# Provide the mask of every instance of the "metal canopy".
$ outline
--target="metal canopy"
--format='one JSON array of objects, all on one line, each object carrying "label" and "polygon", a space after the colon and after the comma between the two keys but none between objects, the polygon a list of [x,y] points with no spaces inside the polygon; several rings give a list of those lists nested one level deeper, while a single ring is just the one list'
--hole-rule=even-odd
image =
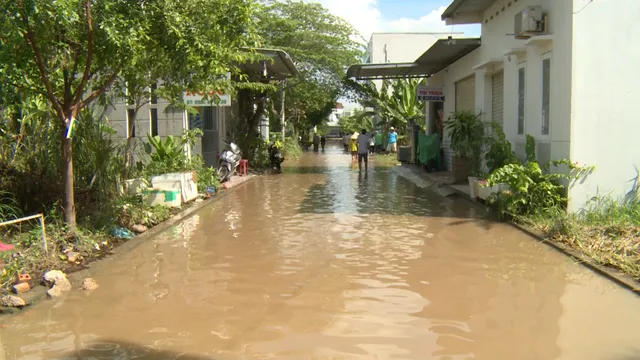
[{"label": "metal canopy", "polygon": [[479,47],[481,44],[481,38],[464,38],[462,39],[442,39],[437,41],[424,53],[416,60],[417,63],[430,65],[431,74],[434,74],[442,70],[468,54]]},{"label": "metal canopy", "polygon": [[429,73],[427,68],[416,63],[385,63],[383,64],[358,64],[350,66],[347,72],[347,77],[359,80],[388,79],[406,78],[419,77],[425,77]]},{"label": "metal canopy", "polygon": [[[283,80],[298,74],[298,71],[290,56],[285,51],[277,49],[267,49],[260,48],[256,49],[250,49],[269,58],[266,63],[268,77],[273,80]],[[241,64],[240,67],[245,73],[255,76],[262,76],[263,68],[262,60],[256,62],[252,62]]]},{"label": "metal canopy", "polygon": [[350,66],[347,72],[347,77],[360,80],[390,79],[420,77],[428,77],[440,71],[455,62],[480,46],[481,43],[480,38],[468,38],[464,39],[443,39],[439,40],[435,43],[413,63],[360,64]]},{"label": "metal canopy", "polygon": [[441,19],[449,24],[460,24],[481,22],[482,13],[492,5],[497,0],[454,0],[441,15]]}]

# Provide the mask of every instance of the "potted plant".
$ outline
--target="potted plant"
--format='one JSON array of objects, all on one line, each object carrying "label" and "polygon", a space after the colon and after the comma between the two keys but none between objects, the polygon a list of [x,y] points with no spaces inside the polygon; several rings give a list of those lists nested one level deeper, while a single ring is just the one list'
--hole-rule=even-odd
[{"label": "potted plant", "polygon": [[476,115],[473,111],[456,111],[444,122],[444,127],[447,131],[450,138],[450,146],[454,153],[453,164],[453,177],[455,182],[462,182],[467,179],[472,169],[480,166],[479,155],[481,152],[484,141],[485,143],[484,124],[480,118],[481,113]]},{"label": "potted plant", "polygon": [[[487,153],[484,156],[490,174],[506,165],[520,163],[512,149],[511,143],[506,140],[506,136],[500,123],[492,122],[491,125],[492,131],[490,136],[486,138]],[[493,193],[505,190],[509,188],[507,184],[497,184],[489,188],[485,179],[478,182],[478,188],[476,189],[476,193],[479,198],[485,200]]]}]

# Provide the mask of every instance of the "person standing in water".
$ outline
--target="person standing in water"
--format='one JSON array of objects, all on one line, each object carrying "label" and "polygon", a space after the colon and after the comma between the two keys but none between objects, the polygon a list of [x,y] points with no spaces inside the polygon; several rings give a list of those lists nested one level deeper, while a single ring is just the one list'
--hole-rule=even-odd
[{"label": "person standing in water", "polygon": [[353,164],[357,161],[358,149],[358,141],[357,141],[359,136],[358,132],[354,132],[349,141],[349,150],[351,154]]},{"label": "person standing in water", "polygon": [[383,149],[383,137],[382,133],[383,132],[377,131],[375,135],[375,152],[380,153]]},{"label": "person standing in water", "polygon": [[326,140],[326,136],[324,135],[322,135],[320,139],[321,148],[324,153],[325,150]]},{"label": "person standing in water", "polygon": [[369,144],[368,142],[369,148],[369,154],[372,155],[374,154],[375,148],[375,133],[371,133],[370,135],[369,133]]},{"label": "person standing in water", "polygon": [[320,137],[318,133],[315,133],[313,137],[313,150],[314,152],[318,152],[320,143]]},{"label": "person standing in water", "polygon": [[362,165],[363,159],[365,164],[365,171],[368,170],[368,159],[369,147],[370,137],[371,136],[367,135],[366,129],[362,129],[362,133],[358,137],[358,162],[359,170],[362,171]]},{"label": "person standing in water", "polygon": [[398,135],[393,126],[389,130],[388,137],[388,141],[387,152],[396,153],[397,151],[397,141]]}]

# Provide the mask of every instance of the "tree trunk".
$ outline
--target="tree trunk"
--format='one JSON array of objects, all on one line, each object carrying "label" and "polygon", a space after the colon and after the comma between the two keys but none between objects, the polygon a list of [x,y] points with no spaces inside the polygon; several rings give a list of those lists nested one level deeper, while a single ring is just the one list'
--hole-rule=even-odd
[{"label": "tree trunk", "polygon": [[73,166],[72,143],[72,139],[66,137],[66,131],[64,131],[62,135],[63,136],[62,143],[62,155],[63,163],[62,172],[64,188],[63,205],[65,222],[69,227],[70,231],[75,233],[76,229],[76,214],[74,192],[74,173]]}]

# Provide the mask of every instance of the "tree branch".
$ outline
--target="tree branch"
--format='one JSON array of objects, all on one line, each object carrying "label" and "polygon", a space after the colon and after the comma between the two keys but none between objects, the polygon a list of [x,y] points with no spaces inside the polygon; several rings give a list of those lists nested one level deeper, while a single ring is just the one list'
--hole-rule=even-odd
[{"label": "tree branch", "polygon": [[73,99],[73,103],[75,104],[79,102],[82,96],[85,87],[89,79],[90,71],[92,63],[93,51],[93,42],[94,34],[92,17],[91,12],[91,0],[86,0],[86,11],[88,31],[87,48],[87,57],[86,64],[83,75],[82,79],[74,94]]},{"label": "tree branch", "polygon": [[15,83],[5,81],[4,83],[10,86],[20,89],[28,90],[44,96],[48,98],[48,94],[47,93],[37,89]]},{"label": "tree branch", "polygon": [[108,79],[102,87],[96,90],[84,100],[80,103],[79,109],[83,109],[84,108],[90,103],[105,92],[113,83],[116,80],[118,72],[114,70],[114,72]]},{"label": "tree branch", "polygon": [[[32,29],[29,23],[29,19],[25,12],[23,18],[27,31],[22,33],[23,37],[34,53],[41,78],[46,89],[46,95],[61,119],[65,118],[64,110],[58,99],[56,98],[46,70],[43,57]],[[20,2],[20,6],[22,6],[22,2]]]}]

